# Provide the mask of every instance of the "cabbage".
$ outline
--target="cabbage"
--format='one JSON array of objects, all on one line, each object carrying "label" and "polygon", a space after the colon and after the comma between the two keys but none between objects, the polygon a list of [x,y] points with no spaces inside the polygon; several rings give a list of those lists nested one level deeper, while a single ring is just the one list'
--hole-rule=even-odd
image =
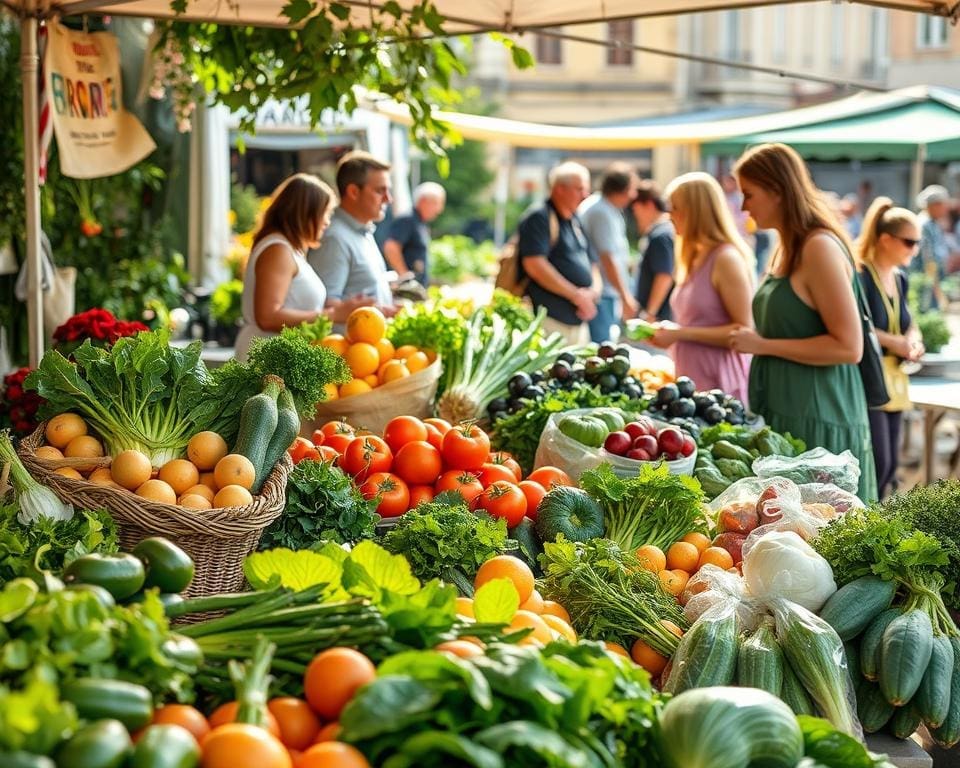
[{"label": "cabbage", "polygon": [[797,534],[791,531],[775,531],[763,535],[743,558],[742,570],[747,591],[754,597],[764,601],[776,598],[784,598],[800,605],[816,613],[837,589],[830,564]]}]

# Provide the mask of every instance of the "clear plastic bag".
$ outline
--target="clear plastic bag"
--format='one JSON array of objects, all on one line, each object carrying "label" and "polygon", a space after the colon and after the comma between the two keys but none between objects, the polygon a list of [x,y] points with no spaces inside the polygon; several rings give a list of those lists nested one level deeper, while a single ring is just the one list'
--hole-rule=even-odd
[{"label": "clear plastic bag", "polygon": [[[702,615],[685,633],[671,660],[663,687],[665,691],[675,694],[694,688],[731,685],[734,681],[739,643],[740,623],[737,610],[739,602],[732,599],[725,602],[718,603]],[[702,664],[708,654],[711,658],[711,665]]]},{"label": "clear plastic bag", "polygon": [[794,531],[772,531],[757,538],[747,550],[742,565],[745,594],[764,603],[777,598],[789,599],[812,611],[819,611],[826,602],[837,590],[830,564]]},{"label": "clear plastic bag", "polygon": [[742,628],[750,632],[757,626],[765,608],[745,594],[743,581],[738,573],[731,572],[709,563],[698,570],[689,580],[681,596],[685,616],[691,625],[718,605],[733,605]]},{"label": "clear plastic bag", "polygon": [[813,613],[789,600],[772,600],[769,605],[775,617],[777,638],[792,669],[816,705],[821,715],[839,730],[862,741],[863,731],[857,716],[855,692],[842,641],[833,628]]},{"label": "clear plastic bag", "polygon": [[[605,462],[610,464],[616,474],[622,477],[632,477],[637,475],[644,464],[659,464],[660,462],[644,462],[615,455],[601,448],[592,448],[582,444],[562,433],[557,425],[564,416],[595,413],[599,410],[612,410],[606,409],[587,408],[570,410],[552,414],[549,418],[540,439],[534,461],[534,467],[554,466],[564,471],[576,482],[584,471],[594,468]],[[672,474],[692,474],[696,460],[696,451],[691,456],[666,463]],[[653,419],[658,428],[669,425]]]},{"label": "clear plastic bag", "polygon": [[754,472],[759,478],[782,477],[787,478],[798,484],[821,483],[831,483],[851,493],[856,493],[861,472],[858,459],[848,450],[836,455],[821,447],[818,447],[792,458],[777,456],[762,457],[755,460],[752,466]]},{"label": "clear plastic bag", "polygon": [[854,494],[829,483],[808,483],[799,486],[802,504],[827,504],[834,508],[836,515],[843,515],[853,509],[865,508],[865,504]]}]

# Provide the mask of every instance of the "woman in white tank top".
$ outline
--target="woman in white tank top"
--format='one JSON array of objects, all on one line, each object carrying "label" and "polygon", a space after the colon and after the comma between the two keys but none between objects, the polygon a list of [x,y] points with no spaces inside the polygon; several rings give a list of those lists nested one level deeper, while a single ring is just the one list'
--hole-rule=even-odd
[{"label": "woman in white tank top", "polygon": [[256,338],[275,335],[284,327],[293,327],[305,321],[313,321],[323,313],[337,322],[343,322],[354,308],[372,303],[372,298],[353,297],[325,309],[326,287],[305,258],[305,249],[317,247],[336,204],[333,190],[316,176],[300,173],[288,178],[275,190],[271,204],[265,213],[246,267],[242,300],[243,325],[237,337],[236,358],[245,362],[251,341]]}]

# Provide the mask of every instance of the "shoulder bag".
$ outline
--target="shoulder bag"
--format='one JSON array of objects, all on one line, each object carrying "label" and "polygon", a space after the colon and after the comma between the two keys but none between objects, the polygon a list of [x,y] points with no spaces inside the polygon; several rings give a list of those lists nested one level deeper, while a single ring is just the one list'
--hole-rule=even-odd
[{"label": "shoulder bag", "polygon": [[[911,405],[909,397],[909,376],[901,369],[901,361],[896,355],[886,354],[882,356],[882,363],[885,385],[889,398],[889,402],[877,407],[881,410],[889,412],[899,412],[910,409]],[[869,272],[879,293],[889,320],[889,332],[894,335],[901,335],[900,316],[900,309],[901,301],[899,281],[895,281],[895,294],[892,298],[887,295],[883,287],[878,274],[872,264],[867,264],[866,268]]]}]

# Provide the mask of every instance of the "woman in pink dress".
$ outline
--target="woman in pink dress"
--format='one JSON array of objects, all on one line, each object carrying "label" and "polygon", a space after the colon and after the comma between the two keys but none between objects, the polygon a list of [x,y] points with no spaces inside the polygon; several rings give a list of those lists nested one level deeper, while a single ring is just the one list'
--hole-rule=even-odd
[{"label": "woman in pink dress", "polygon": [[752,327],[751,302],[754,290],[752,252],[738,232],[719,183],[708,173],[694,172],[679,176],[665,190],[676,232],[675,287],[670,299],[675,324],[665,323],[660,326],[651,341],[656,347],[669,348],[678,375],[689,376],[701,390],[720,389],[746,403],[747,397],[750,357],[731,350],[729,340],[730,332],[739,327]]}]

